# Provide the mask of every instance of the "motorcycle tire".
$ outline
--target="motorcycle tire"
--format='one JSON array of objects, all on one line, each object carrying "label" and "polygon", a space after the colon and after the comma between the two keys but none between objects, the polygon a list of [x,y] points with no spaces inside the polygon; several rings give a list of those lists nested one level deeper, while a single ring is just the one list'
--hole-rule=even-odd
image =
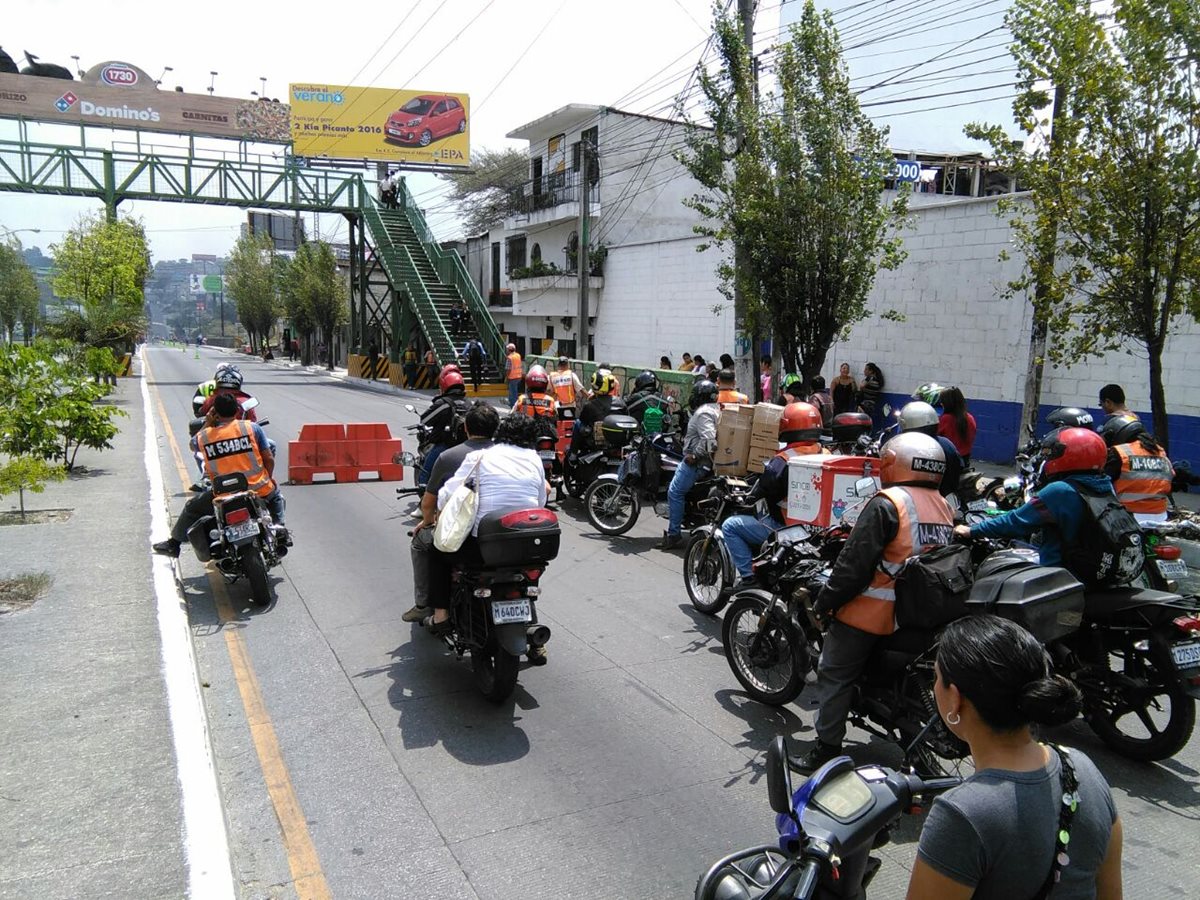
[{"label": "motorcycle tire", "polygon": [[498,645],[493,638],[485,647],[471,649],[471,662],[476,686],[486,699],[494,703],[502,703],[514,692],[517,683],[519,667],[519,658]]},{"label": "motorcycle tire", "polygon": [[710,539],[703,533],[696,533],[690,539],[684,554],[684,580],[689,599],[696,610],[706,615],[716,615],[728,604],[730,584],[729,567],[725,565],[724,553],[715,537]]},{"label": "motorcycle tire", "polygon": [[242,572],[249,582],[251,590],[251,600],[256,606],[263,607],[269,606],[273,600],[265,561],[260,550],[256,549],[241,556],[240,563]]},{"label": "motorcycle tire", "polygon": [[[1126,648],[1124,670],[1110,672],[1102,693],[1084,688],[1085,717],[1089,726],[1110,749],[1126,758],[1141,762],[1158,761],[1172,757],[1187,745],[1194,730],[1196,717],[1195,700],[1186,694],[1182,687],[1160,674],[1149,656],[1140,651]],[[1132,716],[1132,730],[1124,729],[1121,722]],[[1115,702],[1107,702],[1108,697],[1116,697]]]},{"label": "motorcycle tire", "polygon": [[[617,536],[628,532],[639,518],[640,506],[631,488],[619,484],[614,480],[595,480],[584,493],[583,500],[588,520],[597,531],[608,536]],[[611,511],[605,509],[610,503],[615,508]]]},{"label": "motorcycle tire", "polygon": [[781,706],[795,699],[802,691],[805,681],[799,654],[804,639],[783,616],[773,615],[763,621],[769,602],[763,594],[747,592],[736,596],[725,613],[722,629],[725,656],[735,676],[748,695],[757,701],[768,705]]}]

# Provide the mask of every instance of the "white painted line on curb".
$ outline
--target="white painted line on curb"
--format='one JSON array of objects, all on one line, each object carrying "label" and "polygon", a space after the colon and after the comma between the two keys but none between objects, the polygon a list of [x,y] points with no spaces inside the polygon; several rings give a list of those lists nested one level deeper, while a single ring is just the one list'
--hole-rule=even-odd
[{"label": "white painted line on curb", "polygon": [[[188,896],[201,900],[235,897],[226,826],[219,790],[214,758],[187,616],[170,561],[163,556],[153,555],[152,570],[162,651],[162,673],[166,689],[172,736],[182,800],[185,861],[188,872]],[[168,534],[164,481],[158,456],[155,422],[144,366],[141,389],[145,419],[145,463],[150,485],[149,497],[152,536]]]}]

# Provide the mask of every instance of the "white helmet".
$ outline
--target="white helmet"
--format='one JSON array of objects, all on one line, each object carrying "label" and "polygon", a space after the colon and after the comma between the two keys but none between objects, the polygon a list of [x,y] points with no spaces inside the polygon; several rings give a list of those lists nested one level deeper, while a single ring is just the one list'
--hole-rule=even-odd
[{"label": "white helmet", "polygon": [[901,409],[898,420],[901,432],[920,432],[931,435],[936,435],[939,417],[933,406],[926,402],[917,400],[910,402]]},{"label": "white helmet", "polygon": [[919,432],[907,432],[894,437],[883,446],[880,452],[880,476],[883,487],[901,485],[939,487],[947,468],[945,452],[935,438]]}]

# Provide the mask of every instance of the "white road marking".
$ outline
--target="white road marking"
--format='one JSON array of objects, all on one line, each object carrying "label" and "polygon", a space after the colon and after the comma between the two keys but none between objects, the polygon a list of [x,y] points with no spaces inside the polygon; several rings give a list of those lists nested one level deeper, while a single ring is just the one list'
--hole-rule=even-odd
[{"label": "white road marking", "polygon": [[[170,560],[154,554],[152,570],[162,651],[162,673],[166,689],[172,736],[182,800],[184,850],[188,876],[188,895],[199,900],[235,898],[234,887],[223,807],[219,791],[214,758],[189,625]],[[158,456],[155,418],[151,406],[149,390],[143,369],[141,389],[145,419],[145,464],[150,486],[149,499],[152,536],[166,535],[168,531],[164,481]]]}]

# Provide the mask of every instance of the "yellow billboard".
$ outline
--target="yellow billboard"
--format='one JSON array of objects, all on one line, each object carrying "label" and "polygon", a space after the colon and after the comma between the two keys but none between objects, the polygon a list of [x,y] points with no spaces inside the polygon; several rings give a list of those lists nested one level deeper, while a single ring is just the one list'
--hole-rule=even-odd
[{"label": "yellow billboard", "polygon": [[435,166],[469,166],[469,100],[467,94],[299,83],[290,85],[291,131],[295,156],[398,161]]}]

